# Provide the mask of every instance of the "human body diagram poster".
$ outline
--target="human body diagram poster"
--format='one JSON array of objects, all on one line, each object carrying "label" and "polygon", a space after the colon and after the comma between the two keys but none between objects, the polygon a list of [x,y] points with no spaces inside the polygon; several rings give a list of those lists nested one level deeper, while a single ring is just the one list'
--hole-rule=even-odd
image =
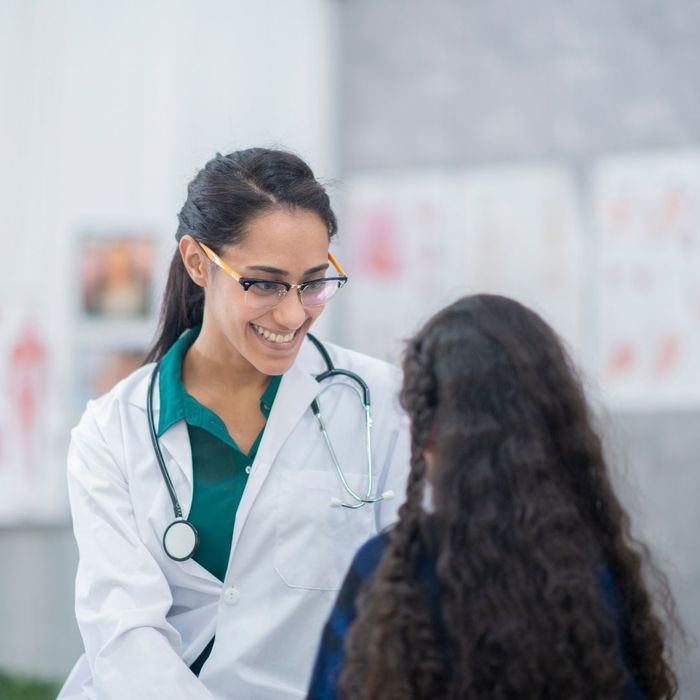
[{"label": "human body diagram poster", "polygon": [[700,405],[700,152],[603,158],[586,173],[587,191],[563,166],[536,166],[355,176],[348,185],[344,212],[349,231],[351,283],[348,287],[348,343],[364,351],[397,362],[405,340],[434,312],[465,293],[486,292],[508,295],[535,309],[553,326],[588,376],[588,384],[610,407],[637,411]]},{"label": "human body diagram poster", "polygon": [[406,339],[434,312],[465,293],[486,292],[509,295],[535,308],[553,325],[578,355],[581,351],[582,323],[580,311],[582,242],[573,181],[564,170],[551,166],[519,168],[496,168],[467,173],[463,171],[356,178],[348,189],[346,213],[350,231],[352,283],[348,288],[351,342],[361,350],[396,361]]},{"label": "human body diagram poster", "polygon": [[25,305],[15,303],[0,307],[0,432],[0,523],[54,516],[57,510],[57,491],[61,489],[50,449],[56,426],[55,413],[57,408],[51,377],[51,360],[46,329],[39,315]]},{"label": "human body diagram poster", "polygon": [[597,275],[596,313],[597,319],[597,368],[601,383],[613,401],[626,406],[672,407],[700,403],[700,152],[683,155],[641,156],[604,160],[595,171],[592,190],[596,229]]}]

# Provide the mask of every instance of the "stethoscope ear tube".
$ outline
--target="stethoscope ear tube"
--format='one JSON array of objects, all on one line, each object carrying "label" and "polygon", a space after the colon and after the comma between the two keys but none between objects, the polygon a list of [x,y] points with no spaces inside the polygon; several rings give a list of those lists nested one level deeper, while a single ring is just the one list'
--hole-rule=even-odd
[{"label": "stethoscope ear tube", "polygon": [[367,411],[371,406],[370,395],[370,391],[368,386],[360,376],[353,372],[345,369],[332,368],[316,376],[316,380],[320,383],[333,376],[345,376],[353,380],[359,387],[362,393],[362,399],[363,406]]},{"label": "stethoscope ear tube", "polygon": [[321,342],[312,335],[307,334],[324,359],[327,370],[315,376],[317,382],[321,383],[325,380],[334,376],[343,376],[349,378],[356,386],[349,386],[359,397],[365,416],[367,475],[367,491],[363,497],[353,489],[348,482],[333,448],[322,417],[318,397],[311,402],[311,409],[317,420],[321,434],[328,450],[342,486],[355,503],[348,503],[336,497],[330,499],[329,506],[335,508],[358,509],[366,505],[394,498],[394,491],[388,490],[377,496],[372,496],[373,476],[371,445],[371,432],[372,424],[370,390],[365,381],[357,374],[349,370],[335,368],[329,354]]}]

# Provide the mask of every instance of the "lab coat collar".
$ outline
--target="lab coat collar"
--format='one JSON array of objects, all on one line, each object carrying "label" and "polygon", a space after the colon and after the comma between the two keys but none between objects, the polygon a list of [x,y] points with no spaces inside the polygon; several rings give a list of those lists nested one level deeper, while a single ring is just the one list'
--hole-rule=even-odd
[{"label": "lab coat collar", "polygon": [[[314,377],[326,369],[325,362],[311,342],[305,338],[294,364],[283,376],[253,466],[246,490],[257,493],[282,445],[318,393],[320,388]],[[186,423],[180,421],[167,430],[160,438],[160,445],[169,466],[172,459],[182,471],[187,482],[185,491],[177,490],[183,509],[187,510],[192,497],[192,460]],[[147,389],[154,365],[150,365],[132,392],[129,401],[144,411],[144,422],[147,402]],[[153,399],[154,424],[158,425],[160,406],[159,386],[156,381]]]},{"label": "lab coat collar", "polygon": [[[294,365],[283,376],[283,385],[286,378],[290,376],[298,380],[305,374],[315,382],[314,376],[326,370],[325,362],[309,339],[305,339],[295,361]],[[145,410],[147,403],[147,389],[151,374],[155,367],[155,362],[143,367],[144,372],[130,394],[128,399],[129,403]],[[158,382],[156,382],[153,400],[154,416],[157,426],[160,404],[160,400]]]},{"label": "lab coat collar", "polygon": [[237,544],[251,510],[263,486],[282,447],[320,390],[319,384],[314,377],[325,369],[325,365],[317,350],[306,339],[294,365],[284,374],[269,416],[257,454],[236,514],[230,557],[234,556]]},{"label": "lab coat collar", "polygon": [[[230,557],[234,554],[237,543],[248,516],[280,450],[321,389],[314,376],[326,370],[325,362],[311,342],[305,340],[293,365],[283,376],[275,399],[236,515]],[[159,441],[168,469],[183,510],[183,514],[186,518],[191,506],[193,491],[192,458],[187,425],[183,420],[170,427],[161,437]],[[149,379],[153,370],[153,364],[134,389],[130,402],[144,411],[144,424],[146,420],[147,391]],[[191,559],[182,564],[191,573],[209,582],[217,581],[212,575]],[[157,426],[160,403],[157,381],[153,399],[154,418]]]}]

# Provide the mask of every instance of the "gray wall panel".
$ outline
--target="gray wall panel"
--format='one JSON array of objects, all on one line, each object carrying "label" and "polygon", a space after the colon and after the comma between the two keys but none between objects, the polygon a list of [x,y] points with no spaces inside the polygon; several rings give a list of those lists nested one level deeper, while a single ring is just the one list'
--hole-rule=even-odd
[{"label": "gray wall panel", "polygon": [[61,526],[36,526],[0,528],[0,560],[4,563],[3,568],[12,567],[12,575],[0,576],[0,627],[11,632],[0,637],[0,668],[30,675],[64,678],[82,651],[82,643],[74,617],[74,580],[77,563],[77,549],[70,525]]},{"label": "gray wall panel", "polygon": [[691,145],[700,141],[700,98],[697,87],[700,70],[700,3],[689,0],[670,3],[633,0],[573,0],[564,4],[554,0],[477,2],[473,0],[351,0],[342,3],[344,160],[347,171],[404,166],[464,164],[471,162],[550,157],[578,157],[606,151]]}]

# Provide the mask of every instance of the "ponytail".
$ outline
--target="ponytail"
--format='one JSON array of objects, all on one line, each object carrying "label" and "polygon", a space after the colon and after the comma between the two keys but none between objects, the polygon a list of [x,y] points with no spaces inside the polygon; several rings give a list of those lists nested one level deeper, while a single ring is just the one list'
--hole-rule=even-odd
[{"label": "ponytail", "polygon": [[204,290],[191,279],[184,266],[179,249],[176,249],[170,265],[169,273],[161,309],[157,339],[144,360],[144,364],[151,362],[158,362],[184,331],[202,322],[204,303]]}]

